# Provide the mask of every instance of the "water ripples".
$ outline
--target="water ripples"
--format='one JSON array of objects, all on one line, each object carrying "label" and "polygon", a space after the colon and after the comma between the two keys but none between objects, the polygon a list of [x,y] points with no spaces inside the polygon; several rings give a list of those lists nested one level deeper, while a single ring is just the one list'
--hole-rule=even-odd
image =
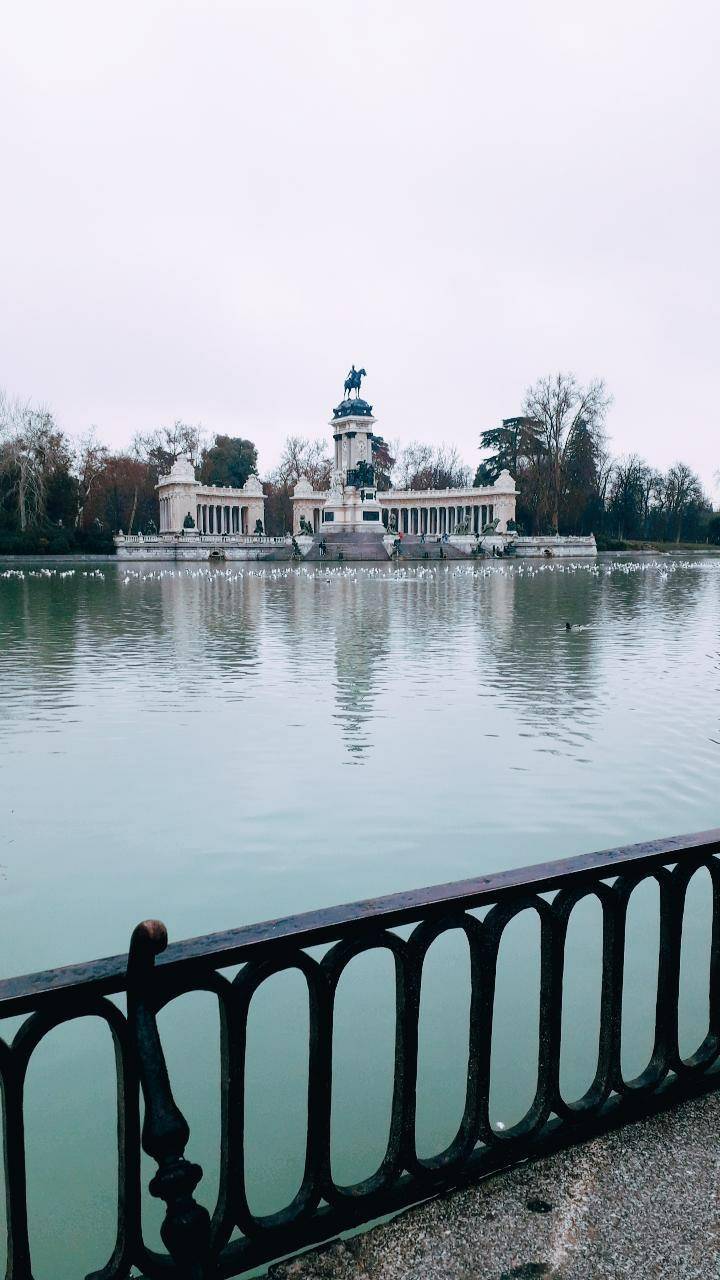
[{"label": "water ripples", "polygon": [[[190,850],[199,892],[209,866],[233,864],[243,873],[244,899],[264,916],[307,899],[307,905],[526,862],[624,840],[714,824],[717,785],[720,560],[664,557],[655,559],[380,566],[207,566],[0,567],[0,783],[17,798],[18,849],[38,840],[37,794],[55,821],[53,842],[69,861],[85,858],[118,794],[134,797],[124,836],[129,867],[141,863],[152,884],[161,873],[146,862],[146,835]],[[88,820],[64,829],[67,795],[82,789]],[[135,910],[136,887],[121,878],[122,910]],[[237,917],[209,911],[204,928],[238,923]],[[219,883],[209,897],[223,899]]]}]

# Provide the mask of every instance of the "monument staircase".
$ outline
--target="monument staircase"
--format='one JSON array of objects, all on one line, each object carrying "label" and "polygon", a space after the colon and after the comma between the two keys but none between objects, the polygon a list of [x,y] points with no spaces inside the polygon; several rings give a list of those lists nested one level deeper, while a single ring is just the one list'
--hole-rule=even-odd
[{"label": "monument staircase", "polygon": [[428,536],[423,544],[419,535],[413,535],[403,534],[401,542],[400,560],[413,561],[465,560],[469,558],[468,554],[462,549],[450,543],[439,543],[434,536]]},{"label": "monument staircase", "polygon": [[[389,558],[383,542],[382,535],[377,532],[363,531],[338,530],[333,532],[324,531],[314,537],[312,546],[305,557],[305,562],[335,562],[339,560],[349,562],[363,562],[374,561],[387,562]],[[322,556],[319,543],[324,539],[327,547],[327,554]]]}]

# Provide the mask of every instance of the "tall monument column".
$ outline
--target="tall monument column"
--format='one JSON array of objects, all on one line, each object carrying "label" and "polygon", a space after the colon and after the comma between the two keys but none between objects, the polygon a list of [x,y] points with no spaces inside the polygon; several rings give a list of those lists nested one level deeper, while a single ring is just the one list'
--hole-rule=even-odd
[{"label": "tall monument column", "polygon": [[334,452],[334,464],[329,493],[322,512],[323,532],[331,533],[333,529],[357,532],[370,532],[382,536],[384,532],[376,489],[372,447],[374,419],[371,405],[360,396],[361,379],[366,375],[364,369],[356,370],[354,364],[344,384],[345,397],[335,409],[329,425],[333,428]]}]

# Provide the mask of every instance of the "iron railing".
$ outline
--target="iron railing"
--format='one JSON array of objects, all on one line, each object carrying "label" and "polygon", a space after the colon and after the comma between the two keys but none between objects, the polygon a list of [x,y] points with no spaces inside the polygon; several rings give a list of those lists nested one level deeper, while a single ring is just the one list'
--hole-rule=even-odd
[{"label": "iron railing", "polygon": [[[94,1280],[125,1277],[133,1264],[146,1276],[229,1277],[513,1163],[561,1147],[717,1086],[720,1076],[712,1071],[720,1051],[720,830],[626,847],[268,922],[167,946],[164,926],[147,920],[133,934],[129,954],[0,982],[0,1016],[28,1015],[11,1043],[0,1042],[0,1073],[3,1091],[10,1280],[32,1280],[27,1211],[23,1095],[28,1064],[36,1047],[55,1026],[86,1015],[105,1021],[116,1049],[119,1151],[117,1235],[113,1254]],[[246,1030],[251,999],[266,980],[284,970],[298,970],[307,984],[309,1004],[309,1057],[305,1164],[301,1187],[289,1205],[268,1217],[253,1216],[245,1189],[244,1112]],[[354,957],[377,948],[391,953],[395,975],[395,1065],[389,1141],[376,1173],[354,1186],[339,1186],[332,1177],[331,1157],[334,1003],[340,977]],[[471,989],[465,1108],[456,1136],[445,1151],[427,1160],[416,1153],[415,1121],[421,981],[427,950],[439,936],[457,929],[469,946]],[[535,1096],[523,1120],[504,1132],[493,1128],[488,1111],[496,965],[500,943],[510,921],[525,909],[538,913],[540,928],[539,1047]],[[193,1147],[186,1122],[174,1101],[155,1016],[167,1003],[192,990],[214,993],[220,1010],[222,1131],[219,1196],[211,1214],[193,1198],[203,1171],[184,1156]],[[584,1096],[570,1102],[560,1088],[565,941],[573,909],[589,895],[599,902],[603,920],[599,1045],[595,1076]],[[625,924],[631,893],[647,879],[659,886],[659,939],[654,1046],[646,1069],[635,1080],[622,1077],[621,1058]],[[696,979],[709,985],[708,1035],[690,1059],[682,1059],[678,1041],[681,947],[687,885],[701,867],[710,873],[713,912],[709,971]],[[159,1165],[149,1190],[167,1205],[161,1234],[167,1255],[149,1249],[142,1237],[140,1145]],[[127,1016],[107,996],[127,995]],[[319,960],[308,953],[319,944],[327,948]],[[241,966],[232,981],[221,970]],[[140,1131],[140,1094],[144,1101],[144,1125]],[[395,930],[415,925],[406,938]]]}]

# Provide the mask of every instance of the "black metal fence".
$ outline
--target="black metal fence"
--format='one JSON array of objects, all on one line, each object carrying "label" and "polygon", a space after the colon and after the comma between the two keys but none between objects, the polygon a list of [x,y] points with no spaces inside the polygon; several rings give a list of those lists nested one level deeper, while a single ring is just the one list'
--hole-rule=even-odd
[{"label": "black metal fence", "polygon": [[[274,921],[171,945],[160,923],[147,921],[134,931],[128,955],[0,982],[0,1017],[28,1014],[10,1045],[0,1040],[7,1197],[9,1278],[32,1280],[27,1214],[23,1093],[28,1064],[36,1047],[54,1027],[83,1015],[105,1021],[116,1049],[119,1151],[117,1238],[111,1258],[93,1277],[125,1277],[133,1265],[146,1276],[229,1277],[522,1159],[569,1144],[716,1086],[720,1077],[711,1070],[720,1052],[718,987],[720,947],[720,830],[598,853]],[[244,1112],[246,1028],[252,996],[269,977],[285,970],[298,970],[307,984],[310,1017],[306,1152],[303,1181],[291,1204],[269,1217],[253,1216],[245,1189]],[[354,956],[380,948],[391,953],[395,975],[395,1065],[389,1141],[379,1169],[359,1185],[341,1187],[333,1180],[330,1157],[334,1003],[339,979]],[[453,1142],[433,1159],[421,1159],[416,1150],[415,1124],[420,1000],[424,958],[435,939],[449,930],[462,930],[469,946],[471,990],[465,1111]],[[495,981],[499,945],[509,921],[527,909],[537,913],[540,926],[539,1048],[536,1095],[521,1122],[501,1133],[492,1127],[488,1109]],[[155,1016],[168,1002],[192,990],[210,992],[217,998],[221,1029],[221,1168],[218,1200],[211,1214],[193,1198],[203,1171],[190,1161],[193,1139],[173,1097]],[[599,1048],[595,1077],[583,1097],[570,1103],[560,1093],[560,1070],[565,944],[571,913],[590,894],[600,903],[603,924]],[[626,914],[633,889],[650,878],[659,887],[660,919],[654,1047],[647,1068],[633,1081],[622,1078],[621,1043]],[[712,933],[709,972],[696,975],[697,984],[709,983],[709,1028],[690,1060],[679,1055],[678,1022],[682,933],[687,886],[698,868],[707,868],[712,886]],[[148,1249],[141,1230],[140,1144],[159,1166],[149,1188],[167,1206],[161,1234],[168,1254]],[[127,1017],[107,995],[127,993]],[[307,952],[322,943],[327,948],[320,960]],[[221,970],[241,965],[232,981]],[[402,926],[415,926],[406,938],[395,931]],[[144,1124],[140,1130],[140,1095],[144,1098]]]}]

